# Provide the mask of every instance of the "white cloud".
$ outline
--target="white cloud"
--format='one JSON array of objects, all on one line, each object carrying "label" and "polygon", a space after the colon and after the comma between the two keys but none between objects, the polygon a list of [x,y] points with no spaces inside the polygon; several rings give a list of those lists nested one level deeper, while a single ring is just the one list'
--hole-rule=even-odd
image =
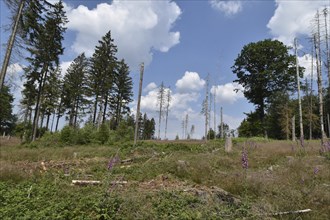
[{"label": "white cloud", "polygon": [[153,90],[158,87],[157,86],[154,82],[152,82],[148,84],[143,90],[144,92],[148,92]]},{"label": "white cloud", "polygon": [[223,13],[227,16],[231,16],[238,13],[243,9],[241,1],[236,1],[232,0],[228,1],[220,0],[211,0],[210,3],[212,7],[213,8]]},{"label": "white cloud", "polygon": [[[240,84],[236,83],[229,83],[222,85],[212,86],[211,91],[212,95],[216,94],[216,101],[219,103],[223,103],[223,102],[227,103],[232,104],[238,100],[239,99],[244,97],[243,92],[242,94],[243,88]],[[237,90],[238,90],[238,92],[234,91]]]},{"label": "white cloud", "polygon": [[154,50],[162,52],[166,52],[172,47],[179,43],[180,36],[180,32],[171,32],[172,27],[181,14],[181,10],[175,2],[167,1],[124,1],[114,0],[111,4],[105,3],[99,4],[93,9],[89,9],[82,5],[74,9],[67,6],[67,14],[69,21],[67,25],[69,30],[77,31],[76,39],[72,46],[73,50],[77,53],[85,52],[87,56],[91,56],[98,41],[110,30],[115,43],[118,47],[118,58],[125,58],[130,67],[134,69],[138,67],[139,63],[144,61],[146,66],[151,62]]},{"label": "white cloud", "polygon": [[63,62],[62,62],[60,66],[61,66],[61,77],[63,78],[66,73],[67,70],[73,61],[65,61]]},{"label": "white cloud", "polygon": [[304,56],[300,57],[298,57],[298,62],[299,66],[301,66],[305,68],[304,77],[310,79],[312,72],[312,58],[313,60],[313,79],[315,79],[317,78],[316,69],[316,61],[315,57],[313,57],[309,54],[305,54]]},{"label": "white cloud", "polygon": [[205,80],[201,79],[198,73],[186,71],[183,77],[176,82],[176,87],[179,92],[182,93],[197,91],[201,90],[204,86],[205,84]]},{"label": "white cloud", "polygon": [[292,45],[293,39],[299,35],[307,35],[311,34],[311,23],[316,13],[317,9],[321,9],[325,7],[326,2],[317,0],[313,1],[299,1],[299,4],[295,1],[288,1],[276,0],[276,5],[277,7],[274,14],[266,26],[270,29],[270,33],[276,38],[284,43],[288,45]]},{"label": "white cloud", "polygon": [[[169,107],[171,111],[179,111],[186,110],[191,102],[197,102],[198,98],[200,97],[199,93],[194,92],[182,93],[175,93],[171,90],[170,89],[171,95],[171,100],[170,105]],[[148,91],[146,95],[141,97],[141,110],[144,111],[155,111],[153,112],[159,111],[159,106],[157,102],[158,91],[158,87],[155,83],[151,83],[143,90]],[[167,95],[167,90],[170,90],[167,87],[165,92]]]},{"label": "white cloud", "polygon": [[14,63],[14,64],[9,65],[7,69],[6,74],[5,80],[8,84],[12,85],[13,88],[11,89],[16,90],[22,88],[23,84],[22,79],[21,81],[21,76],[23,72],[23,68],[24,66],[18,63]]}]

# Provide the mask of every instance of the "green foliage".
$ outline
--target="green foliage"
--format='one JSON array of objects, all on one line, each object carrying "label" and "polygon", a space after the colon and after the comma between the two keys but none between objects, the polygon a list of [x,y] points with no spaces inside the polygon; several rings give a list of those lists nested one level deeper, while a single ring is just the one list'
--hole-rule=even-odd
[{"label": "green foliage", "polygon": [[247,117],[247,119],[244,119],[241,123],[238,129],[239,136],[242,137],[259,137],[263,136],[263,131],[261,123],[256,112],[252,112],[250,113],[246,113]]},{"label": "green foliage", "polygon": [[87,85],[87,79],[88,67],[89,63],[87,57],[86,59],[84,52],[74,59],[74,61],[70,65],[64,77],[63,90],[63,99],[62,101],[64,106],[67,110],[69,115],[69,125],[74,127],[78,127],[77,121],[78,117],[81,117],[85,115],[84,111],[88,106],[89,102],[87,98],[89,94],[89,89]]},{"label": "green foliage", "polygon": [[[234,64],[232,67],[234,75],[235,73],[238,79],[234,81],[242,85],[244,89],[244,96],[252,103],[256,106],[256,112],[261,123],[264,134],[266,134],[265,116],[266,104],[270,102],[273,95],[280,91],[284,92],[291,91],[295,88],[295,57],[289,54],[289,47],[285,46],[281,41],[267,39],[258,42],[245,45],[236,59]],[[304,69],[300,68],[300,74],[302,75]]]},{"label": "green foliage", "polygon": [[215,131],[211,128],[210,128],[207,134],[207,139],[212,140],[215,138]]},{"label": "green foliage", "polygon": [[[211,141],[206,144],[201,141],[140,141],[137,146],[118,143],[112,147],[99,145],[67,146],[60,148],[53,145],[46,148],[28,148],[21,146],[1,146],[0,165],[0,219],[7,219],[129,219],[269,219],[273,213],[291,210],[298,210],[307,207],[313,210],[312,214],[307,213],[296,215],[280,216],[284,218],[329,219],[328,205],[330,201],[327,186],[330,175],[328,171],[329,162],[319,155],[319,142],[309,142],[302,156],[300,152],[292,152],[290,147],[293,143],[284,141],[269,141],[255,138],[251,139],[239,138],[234,140],[233,153],[226,154],[223,147],[223,141]],[[90,186],[71,186],[72,179],[88,179],[93,180],[100,180],[103,184]],[[121,160],[132,159],[128,164],[122,163],[110,170],[106,167],[113,155],[118,155]],[[243,147],[248,151],[249,167],[245,174],[241,169],[241,151]],[[113,184],[115,180],[128,182],[126,184]],[[47,171],[42,170],[41,161],[43,161]],[[46,133],[42,139],[51,137]]]},{"label": "green foliage", "polygon": [[106,143],[108,140],[110,135],[109,132],[110,132],[109,128],[107,124],[103,123],[100,127],[97,133],[97,140],[102,144]]},{"label": "green foliage", "polygon": [[1,89],[0,94],[0,104],[1,108],[0,115],[0,133],[1,135],[4,131],[6,134],[10,134],[13,132],[15,125],[15,123],[17,120],[16,116],[12,113],[12,104],[14,100],[13,96],[10,92],[10,88],[8,86],[4,85]]}]

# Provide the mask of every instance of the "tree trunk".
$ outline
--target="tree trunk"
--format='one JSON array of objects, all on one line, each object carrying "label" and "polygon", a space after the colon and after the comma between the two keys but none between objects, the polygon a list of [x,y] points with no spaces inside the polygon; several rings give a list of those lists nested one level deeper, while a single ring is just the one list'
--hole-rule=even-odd
[{"label": "tree trunk", "polygon": [[299,69],[298,62],[297,45],[297,40],[295,37],[295,47],[296,65],[296,70],[297,80],[298,96],[299,114],[299,118],[300,136],[301,146],[304,146],[303,142],[304,140],[303,124],[302,115],[302,108],[300,92],[300,84]]},{"label": "tree trunk", "polygon": [[[314,49],[312,48],[314,48],[312,45],[311,58],[312,56],[311,61],[311,71],[310,88],[310,107],[309,124],[309,139],[312,140],[312,123],[313,107],[313,80],[314,64]],[[311,41],[314,42],[314,39]]]},{"label": "tree trunk", "polygon": [[224,137],[224,131],[223,116],[223,109],[221,106],[220,115],[220,127],[221,131],[220,138],[223,139]]},{"label": "tree trunk", "polygon": [[41,74],[41,78],[39,82],[39,87],[37,97],[36,108],[33,123],[33,128],[32,126],[33,131],[32,136],[32,141],[35,141],[37,136],[38,123],[40,112],[40,107],[42,99],[43,87],[47,77],[47,73],[48,65],[46,64],[44,64],[44,66],[40,74]]},{"label": "tree trunk", "polygon": [[55,129],[55,132],[59,131],[58,130],[59,119],[60,119],[62,115],[61,115],[62,101],[61,99],[59,106],[58,107],[57,117]]},{"label": "tree trunk", "polygon": [[77,124],[78,111],[79,103],[79,99],[77,96],[75,108],[74,114],[75,112],[74,117],[74,123],[73,124],[74,128],[77,128],[78,127]]},{"label": "tree trunk", "polygon": [[108,95],[106,95],[105,98],[104,106],[102,120],[102,124],[105,123],[106,119],[106,113],[108,102]]},{"label": "tree trunk", "polygon": [[0,78],[0,89],[1,91],[4,81],[7,70],[8,65],[10,60],[11,54],[15,39],[17,31],[20,18],[22,13],[25,0],[21,0],[18,10],[15,20],[14,26],[10,37],[7,46],[7,48],[1,71]]},{"label": "tree trunk", "polygon": [[144,67],[144,63],[141,63],[140,74],[139,88],[138,97],[137,109],[136,116],[135,126],[134,141],[134,145],[135,147],[137,142],[138,136],[138,132],[139,124],[138,122],[140,114],[140,104],[142,92],[143,77]]},{"label": "tree trunk", "polygon": [[53,131],[53,126],[55,118],[55,114],[56,115],[54,110],[53,115],[51,126],[51,134]]},{"label": "tree trunk", "polygon": [[[328,13],[327,8],[324,8],[323,12],[325,21],[325,38],[326,54],[327,57],[326,58],[327,63],[326,68],[327,66],[328,83],[328,88],[329,96],[330,98],[330,57],[329,40],[327,24],[328,19],[327,17]],[[330,134],[329,135],[330,137]]]},{"label": "tree trunk", "polygon": [[97,107],[98,101],[98,94],[96,94],[94,106],[93,121],[94,126],[96,122]]},{"label": "tree trunk", "polygon": [[48,113],[47,116],[46,125],[46,129],[49,130],[48,128],[49,124],[50,116],[52,114]]},{"label": "tree trunk", "polygon": [[289,114],[288,109],[289,111],[288,106],[288,105],[286,102],[286,108],[285,106],[286,110],[285,108],[286,116],[286,139],[289,140]]},{"label": "tree trunk", "polygon": [[295,126],[295,114],[292,118],[292,141],[296,141]]},{"label": "tree trunk", "polygon": [[317,81],[318,87],[319,105],[320,126],[321,128],[321,143],[323,144],[326,138],[326,135],[324,129],[323,107],[323,103],[322,78],[321,67],[320,48],[320,40],[319,38],[317,42],[316,35],[314,35],[315,49],[316,54],[317,70],[317,76],[318,80]]}]

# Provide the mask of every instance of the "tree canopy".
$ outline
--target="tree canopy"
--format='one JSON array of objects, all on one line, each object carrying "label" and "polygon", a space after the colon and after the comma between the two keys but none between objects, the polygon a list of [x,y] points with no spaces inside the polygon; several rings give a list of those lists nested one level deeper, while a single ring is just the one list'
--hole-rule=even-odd
[{"label": "tree canopy", "polygon": [[[258,42],[245,45],[236,59],[234,64],[232,67],[233,73],[237,75],[237,79],[234,81],[242,85],[244,89],[243,92],[245,97],[256,106],[256,110],[263,127],[264,127],[264,119],[266,106],[269,102],[272,95],[279,91],[289,91],[294,89],[296,81],[295,80],[295,57],[289,53],[289,47],[285,46],[281,41],[267,39]],[[301,75],[303,69],[300,67]],[[266,135],[266,132],[265,128],[263,129]]]}]

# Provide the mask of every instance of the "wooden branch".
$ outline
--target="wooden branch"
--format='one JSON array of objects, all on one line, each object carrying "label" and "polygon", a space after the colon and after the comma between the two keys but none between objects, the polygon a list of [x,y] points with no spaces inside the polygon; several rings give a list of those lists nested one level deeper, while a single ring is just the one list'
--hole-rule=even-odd
[{"label": "wooden branch", "polygon": [[132,159],[128,158],[130,159],[122,160],[121,163],[125,164],[126,163],[130,163],[134,160]]},{"label": "wooden branch", "polygon": [[305,210],[290,211],[284,212],[280,212],[272,214],[273,215],[275,216],[280,215],[293,214],[304,213],[313,211],[310,209],[303,209]]},{"label": "wooden branch", "polygon": [[101,181],[89,180],[72,180],[72,184],[75,185],[97,185],[101,184]]}]

